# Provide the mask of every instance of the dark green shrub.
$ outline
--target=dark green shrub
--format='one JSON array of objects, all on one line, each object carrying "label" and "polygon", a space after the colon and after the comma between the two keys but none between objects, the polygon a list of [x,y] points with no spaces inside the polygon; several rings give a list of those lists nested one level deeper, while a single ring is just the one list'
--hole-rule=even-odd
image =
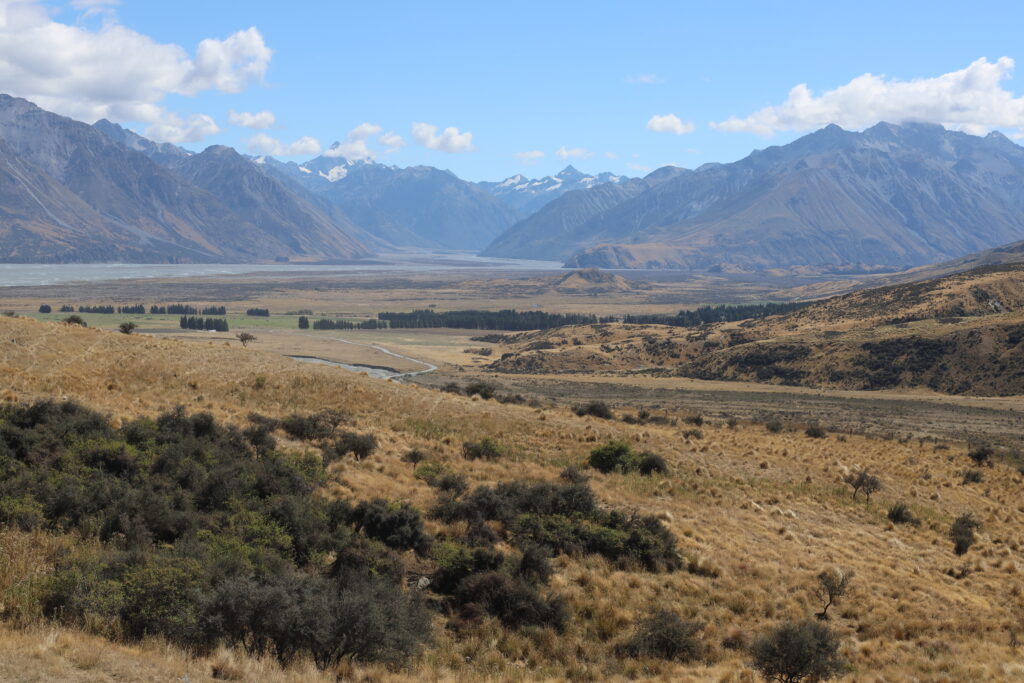
[{"label": "dark green shrub", "polygon": [[411,463],[414,473],[420,463],[427,459],[427,455],[422,450],[414,448],[405,453],[402,458],[403,462]]},{"label": "dark green shrub", "polygon": [[636,632],[621,648],[622,652],[631,657],[645,657],[690,662],[701,658],[704,649],[698,635],[704,626],[695,622],[684,621],[676,613],[666,610],[653,610],[637,624]]},{"label": "dark green shrub", "polygon": [[782,421],[778,419],[771,419],[764,423],[766,428],[770,433],[780,433],[784,428]]},{"label": "dark green shrub", "polygon": [[497,618],[507,627],[516,628],[527,626],[551,627],[558,631],[564,630],[570,616],[567,605],[561,597],[544,598],[534,588],[524,581],[496,571],[470,575],[461,581],[456,589],[454,597],[458,605],[466,607],[477,606],[485,612]]},{"label": "dark green shrub", "polygon": [[636,467],[635,457],[629,444],[621,441],[612,441],[604,445],[594,448],[591,452],[588,462],[589,466],[603,473],[632,471]]},{"label": "dark green shrub", "polygon": [[591,416],[608,420],[614,419],[614,414],[609,406],[605,402],[599,401],[595,401],[574,407],[574,411],[577,416]]},{"label": "dark green shrub", "polygon": [[705,421],[702,415],[698,414],[685,417],[684,420],[685,423],[693,425],[699,427],[703,426]]},{"label": "dark green shrub", "polygon": [[639,455],[637,470],[641,475],[664,474],[668,472],[668,468],[667,463],[662,456],[649,452],[644,452]]},{"label": "dark green shrub", "polygon": [[485,438],[478,442],[464,442],[462,452],[464,458],[468,460],[475,460],[479,459],[490,460],[495,460],[500,458],[503,454],[501,447],[493,440],[489,438]]},{"label": "dark green shrub", "polygon": [[339,434],[333,445],[334,456],[339,458],[351,453],[355,456],[357,460],[363,460],[371,456],[377,447],[377,440],[375,436],[371,434],[358,434],[354,432],[344,431]]},{"label": "dark green shrub", "polygon": [[975,519],[971,513],[964,513],[957,518],[952,524],[948,535],[954,544],[954,551],[956,555],[964,555],[976,541],[975,531],[981,527],[980,522]]},{"label": "dark green shrub", "polygon": [[391,503],[381,498],[376,498],[369,501],[362,501],[355,507],[350,516],[350,520],[357,530],[361,530],[370,537],[379,540],[389,547],[400,549],[411,549],[422,555],[428,551],[433,539],[424,531],[422,519],[418,510],[405,503]]},{"label": "dark green shrub", "polygon": [[48,314],[52,312],[51,305],[43,304],[39,306],[38,312],[42,314]]},{"label": "dark green shrub", "polygon": [[88,326],[82,317],[76,314],[77,315],[70,315],[63,319],[63,323],[70,325],[76,325],[84,327]]},{"label": "dark green shrub", "polygon": [[750,649],[753,667],[767,680],[783,683],[797,683],[801,681],[819,681],[834,678],[845,671],[846,666],[838,651],[840,643],[839,638],[831,629],[817,621],[810,620],[798,623],[787,622],[780,625],[767,634],[755,639]]},{"label": "dark green shrub", "polygon": [[895,524],[909,524],[913,526],[920,526],[921,522],[913,514],[908,505],[901,502],[897,502],[890,507],[887,514],[888,519]]}]

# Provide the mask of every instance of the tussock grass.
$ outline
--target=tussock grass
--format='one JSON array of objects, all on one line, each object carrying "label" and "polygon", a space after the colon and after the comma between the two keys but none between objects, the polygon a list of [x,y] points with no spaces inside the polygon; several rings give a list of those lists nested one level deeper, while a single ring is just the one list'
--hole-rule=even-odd
[{"label": "tussock grass", "polygon": [[[67,538],[8,530],[0,533],[0,679],[43,680],[172,679],[210,680],[215,669],[227,680],[497,680],[662,678],[666,680],[754,681],[743,650],[733,647],[788,619],[801,620],[821,609],[812,592],[818,573],[833,566],[851,569],[856,577],[843,601],[829,612],[829,624],[842,634],[853,680],[1005,680],[1022,675],[1009,633],[1021,630],[1024,598],[1019,587],[1024,547],[1024,475],[1000,464],[986,470],[982,485],[960,486],[968,460],[963,443],[936,451],[932,442],[896,442],[855,435],[839,439],[809,439],[800,432],[769,433],[758,424],[703,424],[704,439],[685,441],[681,425],[634,425],[574,415],[568,408],[538,409],[481,400],[361,377],[335,368],[302,364],[254,349],[191,344],[20,319],[0,319],[0,401],[68,397],[109,414],[114,422],[183,405],[241,425],[252,411],[276,418],[331,409],[352,417],[346,428],[378,437],[378,451],[361,463],[348,457],[332,464],[322,495],[364,499],[381,495],[427,509],[436,495],[402,458],[412,447],[468,478],[470,487],[511,480],[552,481],[568,464],[583,468],[593,446],[617,439],[664,456],[669,472],[651,477],[585,471],[600,502],[658,517],[675,533],[691,570],[657,575],[618,570],[600,557],[555,558],[551,589],[568,601],[574,615],[564,635],[545,629],[506,630],[491,618],[461,635],[436,627],[436,643],[402,671],[348,662],[337,671],[319,672],[303,661],[287,669],[225,649],[201,660],[153,641],[129,648],[78,632],[49,628],[30,608],[34,582],[46,574]],[[704,659],[697,663],[622,658],[614,647],[629,638],[644,615],[657,607],[669,607],[683,619],[701,622]],[[977,542],[963,557],[954,556],[947,534],[951,521],[968,510],[982,523]],[[869,503],[852,497],[842,477],[866,467],[885,484]],[[487,437],[503,445],[511,457],[468,461],[461,456],[462,443]],[[922,526],[892,525],[885,515],[896,500],[910,505]]]}]

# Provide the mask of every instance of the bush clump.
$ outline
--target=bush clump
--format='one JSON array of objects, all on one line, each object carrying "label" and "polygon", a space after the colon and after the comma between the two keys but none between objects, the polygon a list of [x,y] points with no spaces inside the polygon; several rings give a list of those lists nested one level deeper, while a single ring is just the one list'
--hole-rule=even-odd
[{"label": "bush clump", "polygon": [[354,455],[357,460],[364,460],[371,456],[376,449],[378,445],[376,437],[371,434],[360,434],[349,431],[343,431],[338,436],[333,445],[333,455],[337,458],[341,458],[350,453]]},{"label": "bush clump", "polygon": [[649,452],[635,453],[628,443],[620,441],[612,441],[604,445],[594,448],[591,452],[588,462],[589,466],[603,473],[623,473],[638,472],[643,475],[662,474],[668,471],[667,461],[662,456]]},{"label": "bush clump", "polygon": [[613,412],[606,402],[599,401],[593,401],[586,404],[579,405],[574,408],[574,412],[578,417],[591,416],[607,420],[611,420],[615,417]]},{"label": "bush clump", "polygon": [[813,680],[818,681],[831,679],[845,671],[846,665],[839,652],[840,638],[830,629],[819,621],[810,620],[798,623],[788,622],[784,623],[754,641],[749,649],[753,667],[763,675],[765,679],[782,683],[796,683]]},{"label": "bush clump", "polygon": [[[86,542],[70,547],[44,581],[38,607],[55,622],[130,641],[157,636],[203,655],[221,643],[286,662],[305,655],[326,668],[345,658],[366,661],[400,662],[411,656],[430,637],[430,616],[422,602],[405,589],[401,558],[388,546],[426,551],[430,544],[416,510],[375,500],[355,506],[312,494],[327,479],[323,460],[311,455],[290,455],[276,451],[272,439],[257,438],[206,413],[189,414],[180,408],[151,418],[140,418],[114,430],[103,416],[71,402],[40,401],[31,405],[0,407],[0,515],[6,523],[81,536]],[[256,419],[252,428],[263,434],[271,426]]]},{"label": "bush clump", "polygon": [[908,505],[902,502],[895,502],[889,509],[887,513],[888,519],[895,524],[908,524],[914,526],[920,526],[921,522],[913,514]]},{"label": "bush clump", "polygon": [[685,621],[673,611],[655,609],[650,612],[638,623],[635,634],[620,647],[620,651],[631,657],[645,657],[686,662],[696,661],[702,657],[704,648],[698,635],[704,626],[696,622]]},{"label": "bush clump", "polygon": [[478,442],[464,442],[462,452],[463,457],[468,460],[496,460],[502,457],[503,450],[498,443],[489,438],[485,438]]},{"label": "bush clump", "polygon": [[952,524],[948,535],[954,544],[954,554],[963,556],[976,541],[975,531],[981,527],[980,521],[975,519],[971,513],[965,513],[957,517]]}]

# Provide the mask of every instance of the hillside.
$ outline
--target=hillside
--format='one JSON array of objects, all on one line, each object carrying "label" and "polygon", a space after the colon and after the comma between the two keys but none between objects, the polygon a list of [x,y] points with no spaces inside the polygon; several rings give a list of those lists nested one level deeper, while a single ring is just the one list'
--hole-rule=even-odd
[{"label": "hillside", "polygon": [[[113,429],[123,429],[128,420],[185,405],[188,411],[208,410],[216,420],[245,427],[252,411],[271,418],[334,408],[347,416],[344,428],[375,435],[380,447],[366,460],[342,459],[329,466],[319,494],[354,501],[380,496],[428,510],[437,496],[402,458],[411,447],[467,478],[470,486],[515,480],[556,482],[564,466],[583,462],[592,448],[614,437],[664,456],[669,470],[660,476],[588,472],[595,495],[604,504],[658,516],[676,537],[687,567],[666,573],[624,568],[595,555],[558,555],[546,591],[565,600],[571,614],[564,630],[507,627],[492,617],[478,615],[453,624],[441,611],[432,616],[434,643],[400,667],[348,660],[319,675],[310,660],[300,658],[283,671],[272,661],[225,648],[193,658],[156,640],[117,646],[69,625],[13,627],[12,610],[31,620],[27,597],[60,563],[72,541],[55,534],[4,529],[0,582],[7,624],[0,633],[0,677],[20,676],[27,671],[73,680],[130,677],[210,679],[312,680],[337,676],[403,680],[450,678],[669,678],[675,680],[752,680],[744,643],[786,618],[803,618],[821,609],[812,592],[817,573],[835,567],[854,572],[850,593],[831,610],[828,624],[840,634],[853,681],[867,674],[894,679],[1004,680],[1019,671],[1010,640],[1021,616],[1011,599],[1020,568],[1014,554],[1022,518],[1011,502],[1020,489],[1020,474],[1002,465],[984,469],[984,485],[962,485],[963,471],[971,466],[961,445],[884,441],[853,435],[810,438],[801,430],[767,431],[762,424],[631,424],[576,416],[564,408],[507,405],[384,382],[220,343],[190,344],[0,317],[0,368],[8,379],[2,399],[8,403],[43,397],[76,399],[111,416]],[[701,660],[689,664],[621,654],[643,613],[655,603],[700,621]],[[982,523],[977,544],[960,558],[946,536],[951,520],[968,510]],[[880,478],[884,488],[867,504],[840,482],[845,473],[864,467]],[[462,441],[492,437],[505,454],[493,460],[465,460],[460,454]],[[885,512],[897,500],[906,501],[921,526],[891,524]],[[410,551],[402,555],[403,570],[416,578],[433,566]],[[273,433],[285,453],[318,453],[314,445]],[[426,530],[438,537],[462,532],[431,517]]]},{"label": "hillside", "polygon": [[[851,268],[866,272],[900,270],[954,258],[1021,239],[1024,234],[1021,199],[1024,180],[1024,150],[997,132],[981,138],[927,124],[879,124],[862,132],[850,132],[833,125],[782,146],[757,151],[742,160],[727,164],[706,164],[693,171],[685,171],[594,216],[573,230],[578,250],[567,258],[566,265],[614,268],[676,268],[696,271],[736,267],[753,270],[780,268],[812,268],[827,272]],[[564,248],[551,239],[549,248],[553,254]]]},{"label": "hillside", "polygon": [[981,395],[1024,395],[1024,364],[1021,359],[1024,324],[1024,265],[983,268],[924,282],[865,290],[821,301],[785,315],[689,328],[660,325],[613,324],[521,334],[510,339],[500,359],[489,365],[494,371],[521,373],[572,372],[661,372],[705,379],[725,379],[849,389],[926,388],[942,392]]},{"label": "hillside", "polygon": [[[223,197],[203,189],[152,160],[149,155],[177,159],[183,164],[195,163],[192,156],[181,156],[177,148],[155,145],[149,147],[127,134],[121,137],[132,146],[125,146],[107,134],[117,134],[111,126],[94,127],[42,110],[26,100],[0,95],[0,135],[9,197],[2,208],[10,217],[0,227],[3,241],[0,259],[27,261],[99,261],[122,260],[140,262],[220,261],[225,262],[251,261],[305,255],[307,246],[297,247],[292,236],[281,234],[276,225],[256,225],[264,211],[235,211],[227,204],[243,200],[234,194],[237,188],[210,188],[229,193]],[[321,253],[335,259],[368,255],[368,249],[336,225],[333,240],[322,239]]]}]

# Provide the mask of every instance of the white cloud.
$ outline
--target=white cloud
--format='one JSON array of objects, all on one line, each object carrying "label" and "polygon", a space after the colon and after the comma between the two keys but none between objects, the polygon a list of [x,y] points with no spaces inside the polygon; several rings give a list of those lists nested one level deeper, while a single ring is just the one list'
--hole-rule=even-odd
[{"label": "white cloud", "polygon": [[586,158],[592,156],[592,152],[585,148],[575,148],[567,149],[563,144],[554,154],[564,160],[571,158]]},{"label": "white cloud", "polygon": [[693,132],[696,128],[692,122],[685,122],[675,115],[670,113],[663,115],[653,115],[648,121],[646,125],[647,129],[657,132],[666,133],[673,133],[677,135],[681,135]]},{"label": "white cloud", "polygon": [[664,79],[654,74],[638,74],[627,78],[627,82],[634,84],[647,85],[655,85],[665,83]]},{"label": "white cloud", "polygon": [[256,113],[244,112],[237,112],[233,109],[228,112],[228,121],[232,125],[262,130],[270,128],[276,121],[274,114],[268,110],[264,110]]},{"label": "white cloud", "polygon": [[629,169],[641,172],[647,173],[653,170],[651,167],[644,165],[631,162],[627,162],[626,165]]},{"label": "white cloud", "polygon": [[363,123],[349,131],[344,141],[334,143],[323,155],[329,157],[342,157],[354,161],[374,158],[376,153],[367,146],[367,139],[382,132],[381,126],[369,123]]},{"label": "white cloud", "polygon": [[514,155],[519,162],[526,165],[532,165],[537,163],[539,159],[543,158],[546,154],[542,151],[538,150],[530,150],[532,151],[519,152]]},{"label": "white cloud", "polygon": [[604,156],[609,159],[614,160],[618,158],[617,154],[613,152],[605,152]]},{"label": "white cloud", "polygon": [[173,113],[169,113],[162,116],[160,120],[146,128],[145,135],[151,139],[160,142],[169,142],[179,144],[199,141],[209,136],[219,133],[221,129],[210,116],[202,114],[194,114],[185,119]]},{"label": "white cloud", "polygon": [[412,136],[415,142],[428,148],[449,153],[460,153],[472,151],[476,148],[472,144],[472,133],[468,132],[463,133],[454,127],[447,127],[438,135],[438,127],[427,123],[418,122],[412,124]]},{"label": "white cloud", "polygon": [[1003,57],[992,63],[982,57],[961,70],[930,78],[901,81],[867,73],[816,97],[805,83],[795,86],[781,105],[766,107],[744,118],[733,117],[710,125],[719,130],[733,132],[752,132],[766,137],[780,131],[806,131],[834,123],[849,129],[860,129],[882,121],[897,123],[909,121],[932,122],[979,135],[995,128],[1024,130],[1024,97],[1015,98],[1011,92],[1001,87],[1001,81],[1010,78],[1014,65],[1013,58]]},{"label": "white cloud", "polygon": [[248,152],[273,156],[286,156],[315,155],[321,152],[321,144],[314,138],[307,136],[302,137],[290,143],[284,143],[264,133],[258,133],[246,141]]},{"label": "white cloud", "polygon": [[399,135],[389,130],[388,132],[383,134],[378,138],[378,142],[386,147],[385,152],[386,154],[395,152],[397,151],[406,144],[404,139]]},{"label": "white cloud", "polygon": [[[89,123],[101,118],[150,124],[159,131],[181,125],[174,114],[168,114],[160,104],[168,94],[193,95],[209,90],[235,94],[263,78],[273,54],[256,27],[242,30],[222,40],[210,38],[200,42],[192,56],[180,45],[160,42],[119,24],[111,7],[117,3],[98,0],[74,0],[72,7],[83,12],[83,18],[101,11],[105,16],[101,26],[93,28],[82,23],[66,24],[52,20],[45,5],[38,0],[0,0],[0,91],[31,100],[42,107]],[[184,124],[193,131],[214,128],[207,123],[191,125],[191,115]]]}]

